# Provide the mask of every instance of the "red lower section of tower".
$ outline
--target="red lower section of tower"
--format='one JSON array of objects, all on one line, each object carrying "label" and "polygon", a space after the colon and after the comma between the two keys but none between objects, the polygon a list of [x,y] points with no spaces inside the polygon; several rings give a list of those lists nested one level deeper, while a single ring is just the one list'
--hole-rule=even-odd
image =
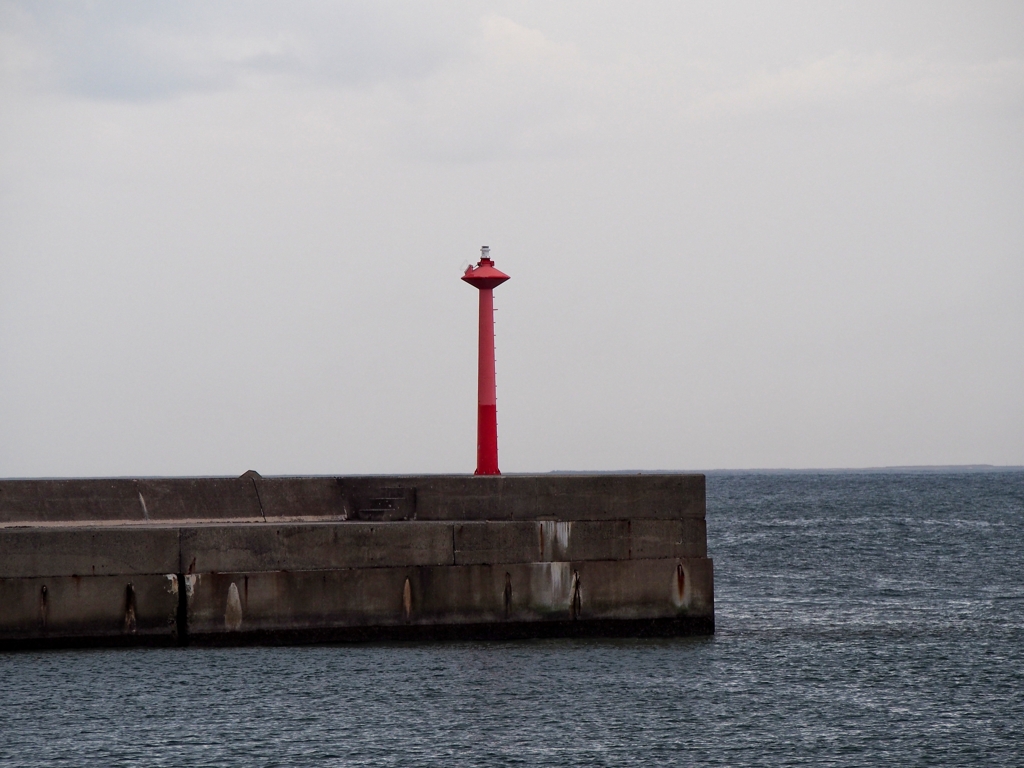
[{"label": "red lower section of tower", "polygon": [[478,434],[477,457],[477,468],[474,474],[479,475],[499,475],[497,452],[497,438],[496,405],[479,404],[478,409]]}]

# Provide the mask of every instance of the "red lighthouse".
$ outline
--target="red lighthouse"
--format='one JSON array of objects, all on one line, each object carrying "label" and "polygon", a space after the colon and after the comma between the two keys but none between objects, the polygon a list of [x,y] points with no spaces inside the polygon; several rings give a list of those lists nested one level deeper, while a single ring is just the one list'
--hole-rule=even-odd
[{"label": "red lighthouse", "polygon": [[493,288],[508,280],[509,276],[497,270],[489,256],[489,247],[484,245],[481,249],[481,259],[476,267],[469,266],[461,279],[479,289],[479,333],[477,462],[476,475],[498,475],[496,401],[493,301]]}]

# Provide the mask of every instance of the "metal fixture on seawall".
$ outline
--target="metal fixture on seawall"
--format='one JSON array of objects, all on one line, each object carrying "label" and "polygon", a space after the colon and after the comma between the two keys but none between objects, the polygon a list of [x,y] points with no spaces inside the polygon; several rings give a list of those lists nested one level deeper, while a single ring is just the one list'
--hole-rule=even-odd
[{"label": "metal fixture on seawall", "polygon": [[484,245],[481,249],[481,258],[476,267],[469,266],[462,277],[464,281],[479,289],[479,335],[477,461],[476,475],[499,475],[497,440],[496,395],[493,302],[493,289],[507,280],[509,276],[497,270],[489,256],[489,247]]}]

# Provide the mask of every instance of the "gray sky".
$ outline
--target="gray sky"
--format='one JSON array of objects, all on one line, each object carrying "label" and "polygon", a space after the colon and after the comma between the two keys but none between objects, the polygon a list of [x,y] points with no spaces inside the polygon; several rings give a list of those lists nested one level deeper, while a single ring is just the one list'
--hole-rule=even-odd
[{"label": "gray sky", "polygon": [[0,476],[449,472],[473,471],[475,456],[476,292],[458,278],[483,243],[512,280],[496,290],[500,460],[504,472],[638,468],[827,467],[965,463],[1024,464],[1024,3],[439,2],[142,3],[124,2],[0,3]]}]

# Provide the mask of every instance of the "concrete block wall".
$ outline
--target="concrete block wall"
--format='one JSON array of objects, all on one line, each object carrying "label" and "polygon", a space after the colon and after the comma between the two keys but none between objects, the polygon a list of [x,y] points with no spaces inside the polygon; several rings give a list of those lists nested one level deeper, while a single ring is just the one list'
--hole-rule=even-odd
[{"label": "concrete block wall", "polygon": [[0,647],[94,644],[228,644],[420,637],[513,637],[585,634],[677,634],[714,631],[713,564],[707,559],[703,475],[644,475],[456,477],[265,478],[249,473],[238,479],[0,481]]}]

